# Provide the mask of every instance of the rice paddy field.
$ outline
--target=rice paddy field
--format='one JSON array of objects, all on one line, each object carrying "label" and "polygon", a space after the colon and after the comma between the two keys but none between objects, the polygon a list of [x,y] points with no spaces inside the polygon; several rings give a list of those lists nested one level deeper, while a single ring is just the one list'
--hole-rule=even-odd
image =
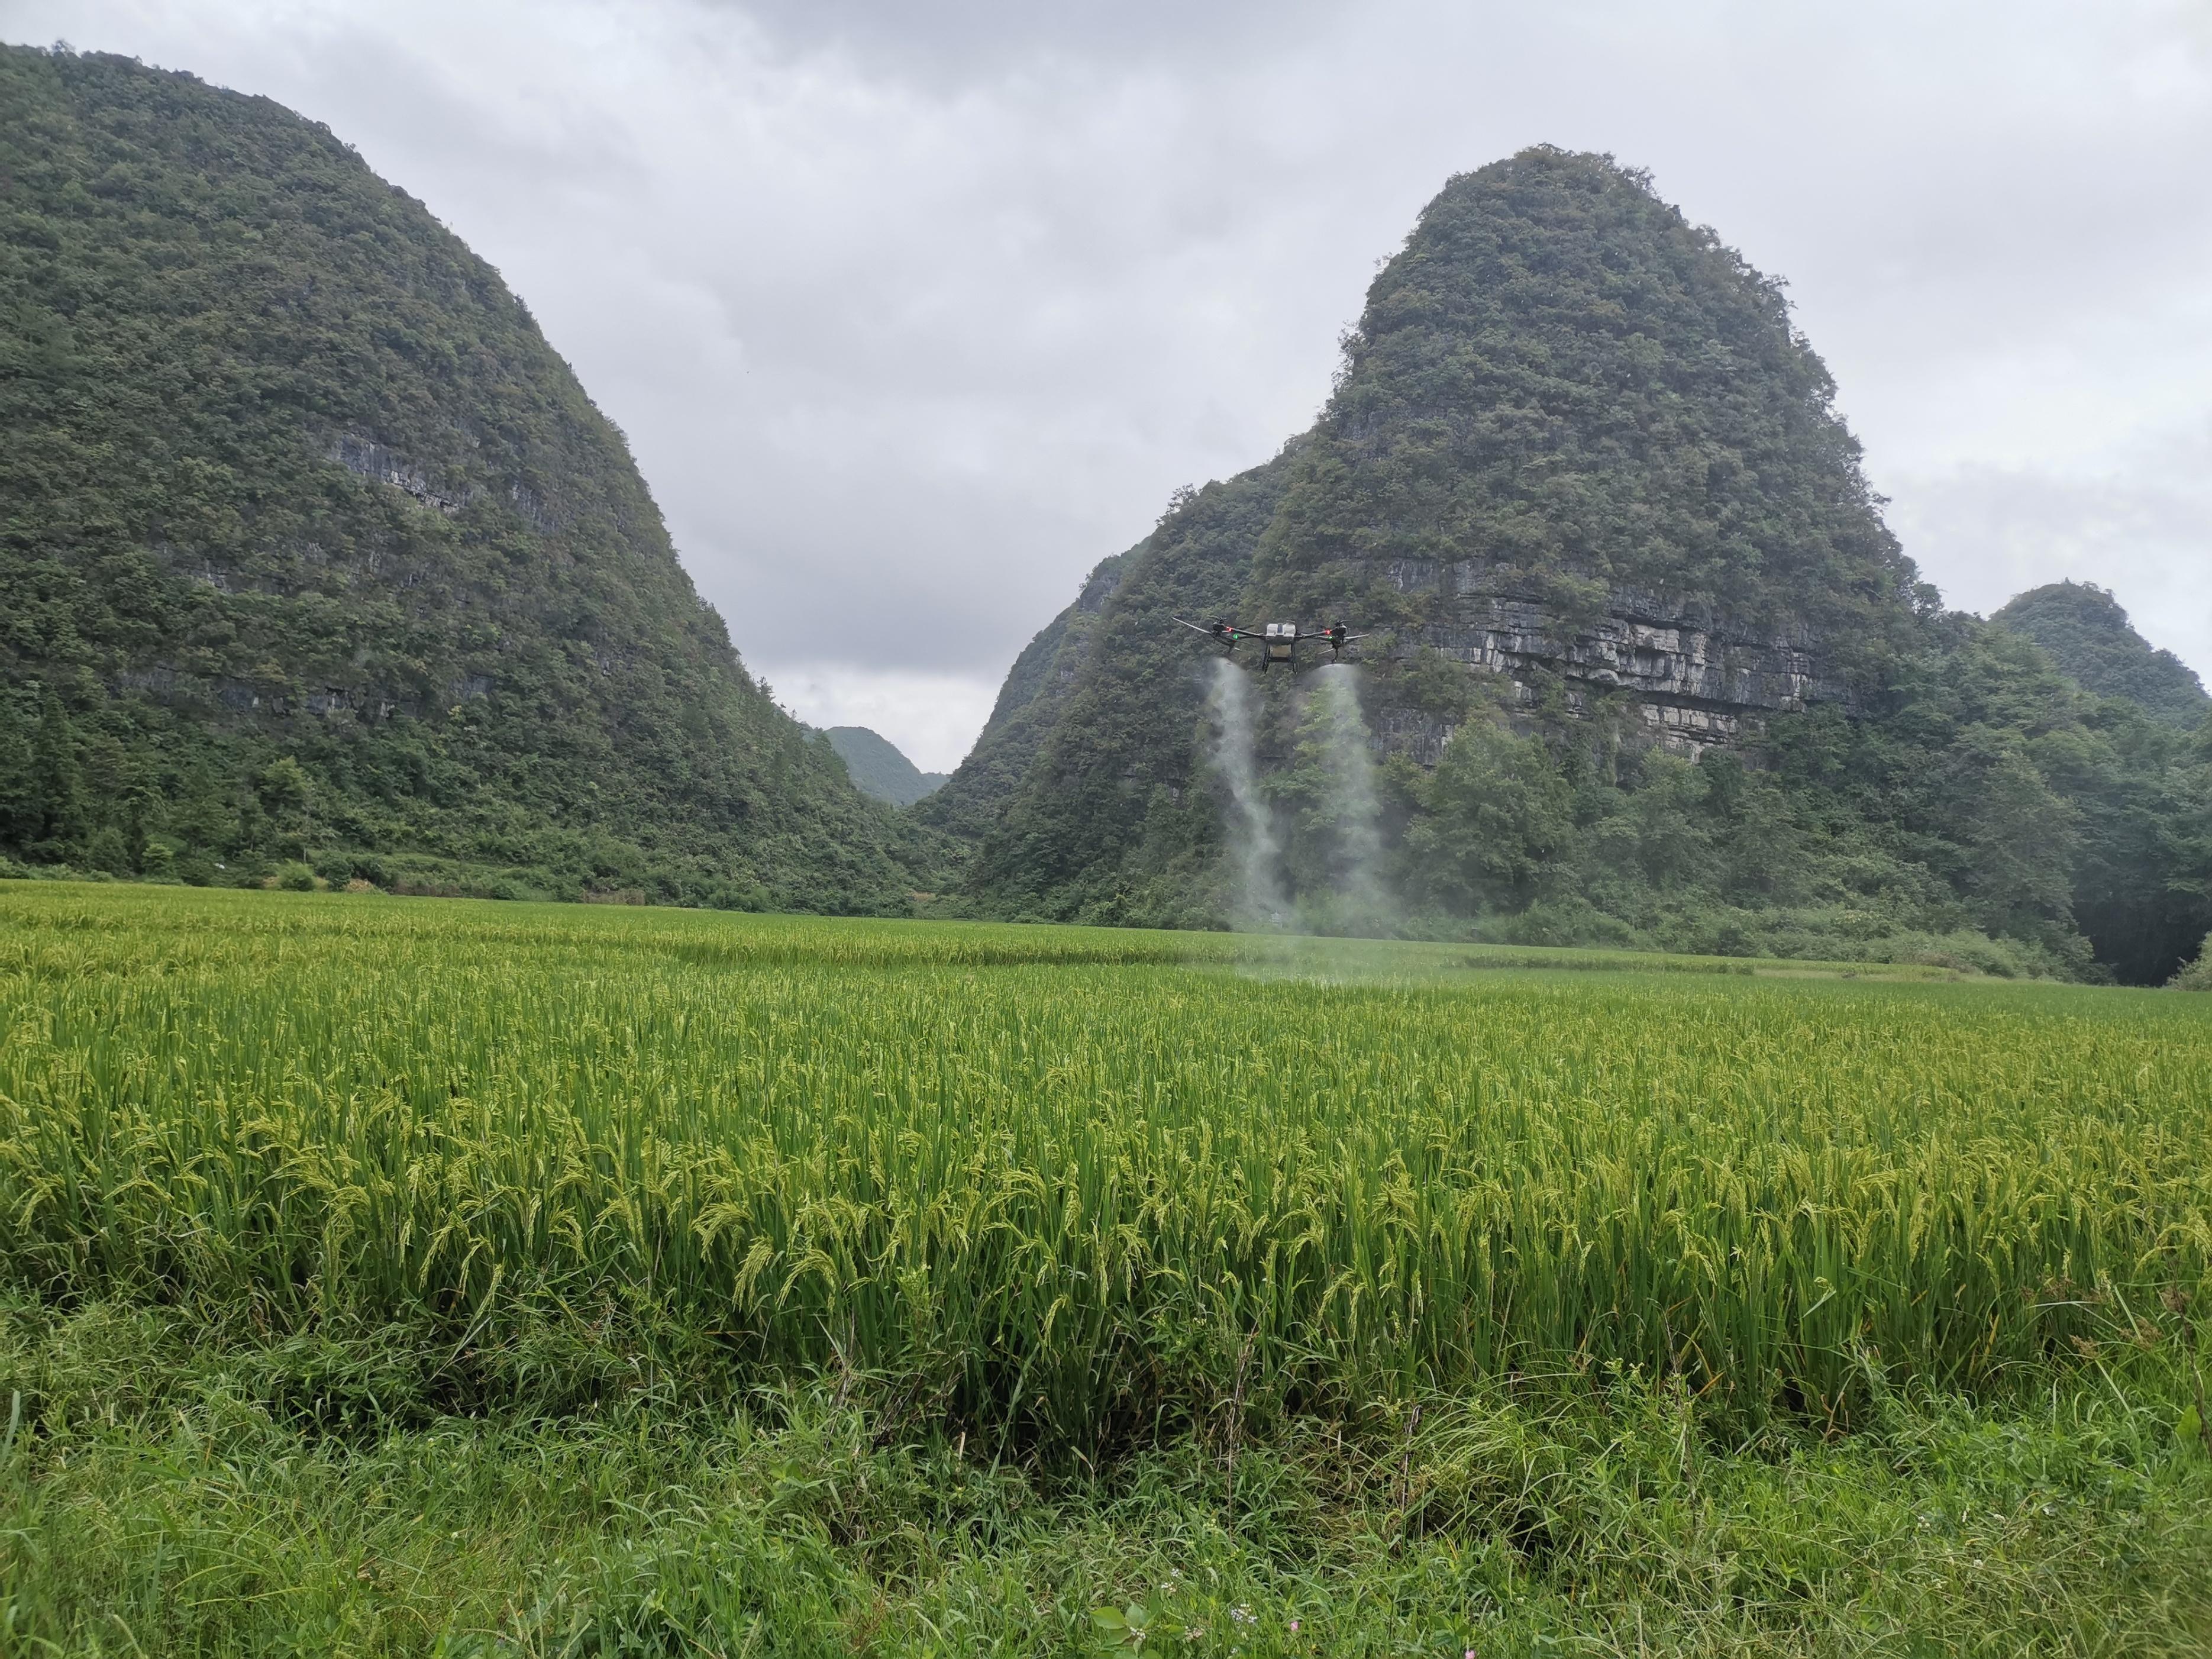
[{"label": "rice paddy field", "polygon": [[0,899],[0,1653],[888,1654],[892,1653],[2203,1653],[2212,1644],[2212,998],[1703,959],[16,882]]}]

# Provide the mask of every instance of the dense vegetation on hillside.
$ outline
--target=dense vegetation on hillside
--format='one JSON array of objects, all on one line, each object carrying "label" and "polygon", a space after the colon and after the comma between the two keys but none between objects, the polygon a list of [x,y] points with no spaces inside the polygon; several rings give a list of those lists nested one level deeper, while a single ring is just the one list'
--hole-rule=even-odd
[{"label": "dense vegetation on hillside", "polygon": [[[1362,672],[1366,719],[1384,748],[1381,831],[1401,927],[1523,941],[1962,961],[2003,971],[2106,972],[2138,983],[2166,978],[2212,924],[2212,727],[2120,616],[2056,628],[2050,598],[2027,595],[2001,628],[1945,612],[1885,528],[1821,367],[1772,283],[1604,158],[1537,149],[1452,181],[1376,280],[1318,427],[1263,468],[1180,498],[1127,565],[1027,767],[957,772],[946,794],[1001,805],[962,825],[979,838],[966,901],[987,915],[1217,926],[1227,912],[1219,779],[1207,765],[1199,688],[1205,650],[1164,621],[1170,613],[1352,619],[1376,631]],[[1537,672],[1526,696],[1431,646],[1453,634],[1449,596],[1396,574],[1471,558],[1504,570],[1569,632],[1634,594],[1669,594],[1814,643],[1841,693],[1764,721],[1743,751],[1685,758],[1656,747],[1628,695]],[[1324,842],[1340,832],[1310,697],[1275,674],[1263,681],[1259,755],[1292,885],[1305,872],[1308,921],[1323,920]]]},{"label": "dense vegetation on hillside", "polygon": [[2125,699],[2151,714],[2185,730],[2197,726],[2212,710],[2212,701],[2197,674],[2170,651],[2151,647],[2134,629],[2125,611],[2110,592],[2092,584],[2065,581],[2033,589],[2018,595],[1993,615],[1990,620],[2036,641],[2062,670],[2084,689],[2100,696]]},{"label": "dense vegetation on hillside", "polygon": [[1010,669],[985,727],[956,772],[915,814],[917,819],[971,844],[992,830],[1009,793],[1021,785],[1046,734],[1052,730],[1082,664],[1088,660],[1097,623],[1120,582],[1128,555],[1105,558],[1089,574],[1076,599],[1033,638]]},{"label": "dense vegetation on hillside", "polygon": [[1792,327],[1781,288],[1651,193],[1647,178],[1595,158],[1538,149],[1453,179],[1423,212],[1405,247],[1376,276],[1307,455],[1256,550],[1253,597],[1272,613],[1319,617],[1350,606],[1370,625],[1416,626],[1419,609],[1386,579],[1389,560],[1490,558],[1540,573],[1570,597],[1593,581],[1716,598],[1751,622],[1808,623],[1866,664],[1903,639],[1913,605],[1931,599],[1876,513],[1823,364]]},{"label": "dense vegetation on hillside", "polygon": [[296,860],[329,879],[508,893],[623,891],[693,902],[868,909],[904,904],[903,830],[851,788],[838,762],[755,686],[684,573],[625,446],[494,271],[327,131],[275,106],[117,58],[0,47],[0,857],[93,872],[249,882]]},{"label": "dense vegetation on hillside", "polygon": [[1491,916],[1500,936],[1530,943],[1668,941],[1677,948],[1954,959],[1998,971],[2108,972],[2132,983],[2158,983],[2187,956],[2212,920],[2212,735],[2181,735],[2125,702],[2094,699],[2065,679],[2033,645],[1966,617],[1931,622],[1923,647],[1895,665],[1875,714],[1853,714],[1832,706],[1771,720],[1759,767],[1711,750],[1694,763],[1650,748],[1620,709],[1516,730],[1493,713],[1474,709],[1431,775],[1396,764],[1404,890],[1444,915]]},{"label": "dense vegetation on hillside", "polygon": [[921,772],[902,751],[872,729],[859,726],[834,726],[823,732],[844,764],[856,787],[869,797],[896,805],[909,805],[942,787],[947,775]]},{"label": "dense vegetation on hillside", "polygon": [[1294,448],[1261,469],[1177,497],[1136,558],[1125,557],[1119,583],[1079,645],[1082,654],[1062,663],[1060,696],[1032,742],[1032,755],[982,843],[969,883],[1010,912],[1094,910],[1124,920],[1146,920],[1149,910],[1131,905],[1129,854],[1146,880],[1175,887],[1200,879],[1215,845],[1216,805],[1205,792],[1188,789],[1194,726],[1199,719],[1209,659],[1176,617],[1202,620],[1236,611],[1253,541],[1274,510]]}]

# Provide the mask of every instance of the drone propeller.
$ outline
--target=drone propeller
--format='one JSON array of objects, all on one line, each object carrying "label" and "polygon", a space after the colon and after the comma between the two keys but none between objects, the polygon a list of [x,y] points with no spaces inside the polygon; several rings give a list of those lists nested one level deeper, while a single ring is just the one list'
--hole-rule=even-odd
[{"label": "drone propeller", "polygon": [[1247,636],[1247,631],[1224,619],[1215,619],[1209,626],[1177,617],[1171,619],[1182,625],[1216,640],[1233,644]]},{"label": "drone propeller", "polygon": [[1298,641],[1318,640],[1329,643],[1333,649],[1340,649],[1344,646],[1369,636],[1365,634],[1351,634],[1345,624],[1339,623],[1332,627],[1297,635]]}]

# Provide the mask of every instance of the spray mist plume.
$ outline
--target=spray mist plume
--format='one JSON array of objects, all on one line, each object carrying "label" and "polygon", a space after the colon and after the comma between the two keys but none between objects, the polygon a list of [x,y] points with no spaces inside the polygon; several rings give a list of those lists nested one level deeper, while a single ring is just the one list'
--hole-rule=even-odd
[{"label": "spray mist plume", "polygon": [[1380,800],[1368,731],[1360,708],[1358,669],[1348,663],[1324,665],[1313,677],[1314,720],[1333,796],[1334,844],[1331,861],[1332,890],[1328,896],[1326,920],[1334,931],[1370,933],[1393,932],[1398,912],[1385,880]]},{"label": "spray mist plume", "polygon": [[1236,885],[1232,896],[1234,925],[1242,931],[1280,931],[1291,918],[1282,881],[1280,849],[1269,804],[1261,791],[1255,769],[1251,693],[1246,675],[1229,659],[1217,659],[1207,700],[1213,731],[1212,765],[1229,788],[1231,806],[1229,840]]}]

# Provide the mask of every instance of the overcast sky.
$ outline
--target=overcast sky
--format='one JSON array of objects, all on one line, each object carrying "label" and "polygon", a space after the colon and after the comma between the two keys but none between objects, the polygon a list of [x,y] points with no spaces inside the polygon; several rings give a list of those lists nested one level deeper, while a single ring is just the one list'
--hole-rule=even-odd
[{"label": "overcast sky", "polygon": [[1761,268],[1784,276],[1907,549],[1955,605],[1985,611],[2024,586],[2069,575],[2111,586],[2148,637],[2212,673],[2212,0],[1458,4],[1435,0],[0,0],[0,37],[118,52],[279,100],[327,124],[499,267],[630,441],[691,572],[752,666],[803,719],[872,725],[932,769],[959,759],[1014,654],[1097,561],[1146,533],[1172,489],[1259,463],[1315,416],[1367,283],[1444,179],[1536,142],[1612,151]]}]

